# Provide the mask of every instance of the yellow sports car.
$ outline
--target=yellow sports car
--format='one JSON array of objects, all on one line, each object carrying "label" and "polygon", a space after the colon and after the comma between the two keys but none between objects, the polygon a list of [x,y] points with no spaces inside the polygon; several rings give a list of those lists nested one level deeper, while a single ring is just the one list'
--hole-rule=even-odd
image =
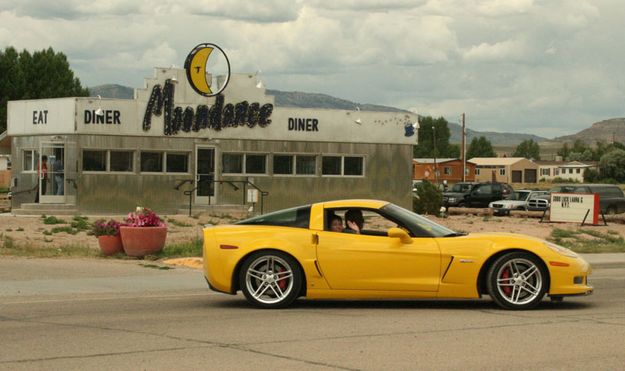
[{"label": "yellow sports car", "polygon": [[537,306],[546,293],[554,300],[561,301],[564,296],[590,294],[594,289],[586,282],[591,269],[587,262],[570,250],[546,241],[522,235],[495,233],[458,233],[391,203],[375,200],[342,200],[314,204],[283,210],[241,221],[234,224],[204,228],[204,273],[210,288],[223,293],[236,294],[240,289],[249,301],[258,307],[277,308],[288,306],[299,297],[317,299],[432,298],[478,298],[487,293],[501,307],[509,309],[527,309]]}]

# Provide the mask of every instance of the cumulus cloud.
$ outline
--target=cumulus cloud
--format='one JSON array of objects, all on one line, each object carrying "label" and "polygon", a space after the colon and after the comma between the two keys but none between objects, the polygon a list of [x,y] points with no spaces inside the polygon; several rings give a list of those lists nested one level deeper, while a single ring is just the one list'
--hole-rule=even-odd
[{"label": "cumulus cloud", "polygon": [[467,51],[463,53],[463,58],[468,61],[476,62],[477,61],[482,62],[505,61],[510,62],[520,60],[527,55],[527,48],[523,40],[506,40],[504,41],[491,44],[487,43],[482,43],[479,45],[470,47]]},{"label": "cumulus cloud", "polygon": [[373,103],[413,109],[421,114],[442,115],[455,122],[461,112],[467,113],[471,128],[477,130],[520,131],[546,135],[571,133],[602,119],[622,115],[622,103],[625,98],[625,73],[621,67],[625,55],[619,31],[625,11],[618,0],[388,0],[270,0],[259,2],[236,0],[101,0],[94,2],[79,0],[42,1],[38,0],[0,0],[0,48],[11,46],[32,51],[51,47],[66,54],[72,67],[85,86],[114,83],[138,87],[156,66],[182,65],[186,54],[198,43],[213,42],[224,48],[236,73],[262,70],[261,77],[268,88],[326,93],[364,103]]}]

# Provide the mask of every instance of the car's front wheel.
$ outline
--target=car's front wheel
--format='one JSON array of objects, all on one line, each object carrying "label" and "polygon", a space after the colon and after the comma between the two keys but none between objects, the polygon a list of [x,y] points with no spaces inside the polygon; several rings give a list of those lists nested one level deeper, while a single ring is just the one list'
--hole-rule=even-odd
[{"label": "car's front wheel", "polygon": [[241,289],[247,300],[256,306],[264,308],[282,308],[291,304],[299,295],[303,281],[301,269],[295,260],[290,256],[282,252],[269,250],[255,253],[251,255],[246,259],[241,268],[239,278]]},{"label": "car's front wheel", "polygon": [[548,274],[541,261],[533,255],[522,252],[512,252],[502,256],[495,261],[488,271],[487,278],[487,288],[490,296],[500,306],[507,309],[529,309],[537,306],[542,299],[548,288]]}]

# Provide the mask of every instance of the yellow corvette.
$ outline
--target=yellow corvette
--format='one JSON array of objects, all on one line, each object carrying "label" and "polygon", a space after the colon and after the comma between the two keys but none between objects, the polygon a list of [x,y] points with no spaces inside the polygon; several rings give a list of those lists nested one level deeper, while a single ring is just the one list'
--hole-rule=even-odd
[{"label": "yellow corvette", "polygon": [[[288,307],[297,297],[316,299],[434,298],[478,298],[485,293],[502,307],[509,309],[527,309],[537,306],[546,294],[558,302],[565,296],[590,294],[594,289],[586,282],[591,269],[587,262],[570,250],[543,240],[521,235],[497,233],[457,233],[412,212],[385,201],[371,200],[342,200],[314,204],[283,210],[241,221],[234,224],[204,228],[204,273],[210,288],[223,293],[236,294],[239,289],[252,304],[266,308]],[[337,230],[336,225],[347,228]]]}]

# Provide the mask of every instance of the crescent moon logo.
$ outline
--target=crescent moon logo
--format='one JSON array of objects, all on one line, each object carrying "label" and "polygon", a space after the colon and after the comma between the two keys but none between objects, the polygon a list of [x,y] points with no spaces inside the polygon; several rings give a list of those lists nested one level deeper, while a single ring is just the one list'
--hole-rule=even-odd
[{"label": "crescent moon logo", "polygon": [[226,87],[230,78],[230,63],[225,53],[219,46],[209,43],[204,43],[196,46],[188,55],[185,61],[185,68],[188,82],[195,91],[199,94],[207,97],[211,97],[220,94]]}]

